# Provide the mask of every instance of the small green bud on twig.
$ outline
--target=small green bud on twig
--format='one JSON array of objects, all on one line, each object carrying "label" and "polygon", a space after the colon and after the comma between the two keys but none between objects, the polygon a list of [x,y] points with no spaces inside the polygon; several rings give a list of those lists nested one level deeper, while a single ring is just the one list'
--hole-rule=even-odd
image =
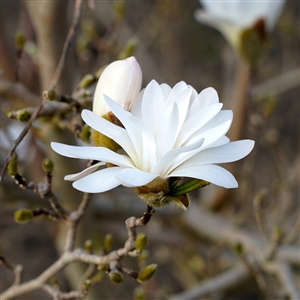
[{"label": "small green bud on twig", "polygon": [[123,278],[120,273],[116,272],[110,272],[108,275],[110,279],[113,283],[117,283],[118,284],[122,282],[123,280]]},{"label": "small green bud on twig", "polygon": [[86,89],[87,88],[91,86],[95,81],[95,76],[91,74],[88,74],[84,76],[80,82],[79,86],[82,88]]},{"label": "small green bud on twig", "polygon": [[147,262],[145,261],[147,260],[149,256],[149,253],[145,248],[139,256],[138,257],[138,261],[141,263]]},{"label": "small green bud on twig", "polygon": [[86,279],[85,281],[84,279],[83,286],[84,291],[85,290],[89,290],[89,288],[90,288],[92,283],[90,279]]},{"label": "small green bud on twig", "polygon": [[104,247],[106,251],[110,251],[112,249],[113,243],[113,238],[112,234],[109,233],[105,235],[104,240]]},{"label": "small green bud on twig", "polygon": [[50,101],[57,100],[58,95],[57,94],[55,90],[47,90],[49,91],[44,91],[43,94],[43,96],[45,99]]},{"label": "small green bud on twig", "polygon": [[113,1],[114,17],[115,20],[118,21],[122,21],[124,19],[125,15],[125,1],[119,0],[117,1]]},{"label": "small green bud on twig", "polygon": [[28,111],[24,110],[21,110],[17,111],[16,115],[16,119],[22,122],[26,122],[30,119],[31,115]]},{"label": "small green bud on twig", "polygon": [[84,244],[84,248],[87,252],[92,253],[93,248],[93,244],[92,240],[86,240]]},{"label": "small green bud on twig", "polygon": [[42,163],[42,167],[44,171],[48,173],[52,173],[54,168],[54,164],[53,164],[52,160],[48,159],[50,158],[45,158]]},{"label": "small green bud on twig", "polygon": [[14,218],[16,222],[21,223],[25,223],[32,219],[34,216],[34,214],[32,210],[28,209],[23,209],[16,211],[14,214]]},{"label": "small green bud on twig", "polygon": [[143,233],[139,233],[136,239],[136,249],[140,251],[142,251],[146,245],[147,243],[147,236]]},{"label": "small green bud on twig", "polygon": [[10,176],[14,176],[18,174],[18,157],[16,152],[14,152],[10,161],[8,165],[8,173]]},{"label": "small green bud on twig", "polygon": [[16,45],[17,49],[22,51],[24,49],[26,42],[26,38],[22,32],[17,32],[15,37]]},{"label": "small green bud on twig", "polygon": [[152,264],[150,265],[149,265],[142,270],[137,278],[137,281],[140,282],[144,282],[150,279],[156,271],[157,267],[157,264]]},{"label": "small green bud on twig", "polygon": [[242,243],[238,242],[233,245],[233,249],[238,256],[239,256],[243,255],[244,251]]},{"label": "small green bud on twig", "polygon": [[136,300],[146,300],[145,292],[143,288],[141,287],[143,286],[140,286],[136,287],[133,293],[133,299]]},{"label": "small green bud on twig", "polygon": [[137,49],[138,44],[138,40],[136,38],[132,38],[127,41],[125,46],[121,51],[119,54],[118,58],[121,59],[125,59],[131,56],[133,56]]},{"label": "small green bud on twig", "polygon": [[110,270],[109,266],[105,264],[101,265],[98,265],[97,269],[100,271],[107,272]]}]

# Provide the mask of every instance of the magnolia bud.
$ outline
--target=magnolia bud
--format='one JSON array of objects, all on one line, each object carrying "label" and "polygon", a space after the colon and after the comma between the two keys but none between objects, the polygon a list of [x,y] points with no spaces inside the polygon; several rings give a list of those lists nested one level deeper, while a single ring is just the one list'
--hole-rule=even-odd
[{"label": "magnolia bud", "polygon": [[133,101],[138,95],[141,89],[142,81],[142,72],[140,66],[134,56],[125,59],[116,61],[107,66],[101,75],[97,84],[94,97],[93,106],[93,110],[97,115],[102,116],[107,114],[110,110],[106,104],[104,98],[104,94],[116,102],[126,110],[129,110]]},{"label": "magnolia bud", "polygon": [[143,282],[148,280],[152,277],[155,272],[157,268],[157,266],[156,264],[152,264],[150,265],[149,265],[142,270],[139,275],[137,279],[138,282]]}]

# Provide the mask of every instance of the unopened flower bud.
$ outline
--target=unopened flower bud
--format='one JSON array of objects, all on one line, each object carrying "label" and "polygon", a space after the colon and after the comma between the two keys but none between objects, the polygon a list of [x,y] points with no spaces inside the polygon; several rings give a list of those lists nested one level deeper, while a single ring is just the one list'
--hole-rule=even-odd
[{"label": "unopened flower bud", "polygon": [[17,32],[16,37],[16,45],[17,49],[22,50],[24,49],[26,42],[26,38],[22,32]]},{"label": "unopened flower bud", "polygon": [[105,235],[104,240],[104,246],[105,250],[110,251],[112,249],[113,243],[113,238],[112,234],[109,234],[109,233]]},{"label": "unopened flower bud", "polygon": [[147,237],[144,233],[140,233],[140,235],[139,233],[136,239],[136,249],[140,251],[142,251],[146,245],[147,243]]},{"label": "unopened flower bud", "polygon": [[117,283],[118,284],[122,282],[123,280],[123,278],[121,274],[117,272],[110,272],[108,275],[110,279],[113,283]]},{"label": "unopened flower bud", "polygon": [[32,219],[34,216],[33,211],[29,209],[22,209],[15,212],[14,217],[15,221],[19,223],[25,223]]},{"label": "unopened flower bud", "polygon": [[157,268],[157,266],[156,264],[153,264],[149,265],[142,270],[137,278],[137,281],[142,282],[149,280],[153,275],[155,272]]},{"label": "unopened flower bud", "polygon": [[43,170],[48,173],[52,173],[53,171],[54,165],[52,161],[53,160],[48,159],[50,158],[45,158],[42,163]]},{"label": "unopened flower bud", "polygon": [[79,87],[80,85],[80,87],[85,89],[89,87],[95,82],[95,78],[94,75],[90,74],[88,74],[84,76],[80,82]]},{"label": "unopened flower bud", "polygon": [[124,47],[119,54],[118,58],[121,59],[125,59],[133,55],[136,51],[138,44],[138,40],[135,38],[130,38],[126,43]]},{"label": "unopened flower bud", "polygon": [[23,122],[27,122],[30,118],[31,116],[29,112],[25,110],[19,110],[18,112],[17,110],[17,114],[16,116],[19,121]]},{"label": "unopened flower bud", "polygon": [[14,154],[13,154],[11,159],[8,165],[8,173],[10,176],[14,176],[18,174],[18,157],[15,151]]},{"label": "unopened flower bud", "polygon": [[93,110],[97,115],[102,116],[106,115],[110,110],[106,104],[104,98],[104,94],[110,98],[116,102],[125,109],[128,110],[130,109],[132,103],[138,95],[141,89],[142,81],[142,72],[140,66],[135,58],[136,57],[130,57],[124,60],[119,60],[112,63],[105,68],[100,77],[96,87],[93,104]]},{"label": "unopened flower bud", "polygon": [[50,101],[57,100],[58,95],[57,94],[55,90],[47,90],[49,91],[44,91],[43,93],[43,97],[46,99]]}]

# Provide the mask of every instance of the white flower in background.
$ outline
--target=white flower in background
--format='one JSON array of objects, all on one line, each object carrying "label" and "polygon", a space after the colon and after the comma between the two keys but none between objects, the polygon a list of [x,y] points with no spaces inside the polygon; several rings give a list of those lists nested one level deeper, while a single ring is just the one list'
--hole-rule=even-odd
[{"label": "white flower in background", "polygon": [[[84,147],[72,146],[51,142],[52,149],[61,155],[73,158],[96,160],[98,163],[77,174],[67,175],[64,179],[74,181],[73,186],[80,191],[91,193],[98,193],[107,191],[121,185],[128,187],[138,187],[139,196],[148,203],[143,196],[146,192],[152,195],[151,206],[160,206],[158,202],[162,202],[172,188],[170,183],[184,177],[199,179],[227,188],[236,188],[238,183],[230,172],[215,164],[232,162],[241,159],[250,153],[254,145],[253,140],[244,140],[232,142],[225,136],[230,127],[233,116],[232,110],[221,110],[222,105],[219,101],[217,93],[213,88],[208,88],[198,94],[195,89],[183,82],[179,82],[172,88],[166,84],[159,85],[154,79],[140,94],[130,112],[123,109],[115,101],[105,96],[106,102],[109,108],[125,128],[116,125],[88,110],[83,110],[82,115],[83,120],[91,127],[107,136],[119,144],[124,150],[124,154],[120,154],[103,147]],[[107,168],[100,168],[107,162]],[[188,202],[183,205],[188,207]]]},{"label": "white flower in background", "polygon": [[234,48],[239,47],[241,33],[246,29],[253,27],[259,21],[263,20],[265,29],[270,32],[274,28],[283,8],[285,0],[263,1],[265,0],[234,0],[236,1],[228,0],[217,1],[211,0],[199,0],[204,9],[198,9],[195,13],[195,18],[200,22],[213,27],[220,31]]},{"label": "white flower in background", "polygon": [[122,107],[126,110],[129,110],[131,108],[132,102],[138,95],[141,89],[142,81],[142,72],[140,66],[135,57],[130,57],[123,60],[115,61],[107,66],[102,73],[98,81],[95,92],[94,97],[93,106],[93,110],[97,115],[102,116],[106,114],[110,111],[104,100],[104,95],[108,96],[115,101]]}]

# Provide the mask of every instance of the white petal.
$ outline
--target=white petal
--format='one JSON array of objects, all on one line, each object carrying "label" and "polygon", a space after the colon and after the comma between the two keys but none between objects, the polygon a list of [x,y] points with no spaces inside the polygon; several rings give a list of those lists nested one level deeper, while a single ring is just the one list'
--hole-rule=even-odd
[{"label": "white petal", "polygon": [[222,187],[229,188],[234,188],[238,187],[238,183],[232,174],[223,168],[215,165],[192,165],[194,166],[183,167],[179,167],[168,176],[171,177],[188,177],[192,178],[201,179]]},{"label": "white petal", "polygon": [[155,129],[159,120],[161,115],[165,109],[165,99],[164,94],[161,88],[158,83],[154,80],[152,80],[147,86],[145,89],[142,101],[142,118],[147,127],[151,130]]},{"label": "white petal", "polygon": [[173,102],[175,97],[182,91],[188,89],[188,85],[183,81],[180,81],[172,88],[166,100],[166,103],[167,105]]},{"label": "white petal", "polygon": [[218,114],[222,107],[222,103],[218,103],[207,107],[205,107],[197,112],[184,123],[178,136],[178,138],[176,142],[176,146],[178,147],[183,144],[186,140],[190,138],[192,134],[193,134],[207,123],[215,116]]},{"label": "white petal", "polygon": [[222,146],[218,147],[210,148],[200,152],[182,164],[182,168],[183,167],[191,166],[197,164],[209,164],[226,163],[236,161],[241,159],[248,155],[252,150],[254,146],[254,141],[250,140],[242,140],[240,141],[232,142]]},{"label": "white petal", "polygon": [[64,178],[64,180],[70,181],[74,181],[82,178],[92,173],[96,170],[101,166],[105,164],[101,162],[87,168],[81,172],[79,173],[67,175]]},{"label": "white petal", "polygon": [[135,169],[131,169],[127,168],[118,173],[116,177],[122,184],[123,185],[129,187],[142,186],[149,183],[157,177],[159,177],[157,175],[141,171],[142,170]]},{"label": "white petal", "polygon": [[82,110],[82,118],[85,122],[89,126],[107,136],[119,144],[127,153],[134,162],[138,160],[135,149],[128,135],[127,131],[123,128],[119,126],[115,125],[103,118],[98,116],[94,113],[88,110]]},{"label": "white petal", "polygon": [[159,121],[158,131],[156,134],[157,153],[157,157],[160,158],[163,154],[172,149],[176,140],[177,136],[178,129],[179,117],[178,107],[176,103],[172,103],[174,104],[168,106],[164,113]]},{"label": "white petal", "polygon": [[[180,164],[186,159],[190,158],[191,156],[196,154],[195,150],[197,151],[202,148],[200,148],[203,142],[203,140],[201,140],[187,146],[175,149],[173,149],[166,153],[161,157],[152,171],[152,173],[160,175],[162,177],[164,177],[176,167]],[[183,154],[185,154],[186,153],[185,157]]]},{"label": "white petal", "polygon": [[190,108],[189,116],[208,106],[219,103],[219,98],[217,93],[215,89],[211,87],[210,87],[201,91],[196,97],[193,101]]},{"label": "white petal", "polygon": [[103,147],[90,147],[72,146],[64,144],[52,142],[51,145],[52,149],[61,155],[72,158],[95,160],[112,163],[123,167],[134,167],[132,160],[127,156],[119,154],[108,149]]},{"label": "white petal", "polygon": [[73,187],[83,192],[90,193],[99,193],[107,191],[112,189],[120,185],[121,183],[117,180],[116,176],[123,168],[116,167],[112,167],[110,168],[106,168],[95,172],[86,176],[85,177],[78,180],[73,183]]}]

